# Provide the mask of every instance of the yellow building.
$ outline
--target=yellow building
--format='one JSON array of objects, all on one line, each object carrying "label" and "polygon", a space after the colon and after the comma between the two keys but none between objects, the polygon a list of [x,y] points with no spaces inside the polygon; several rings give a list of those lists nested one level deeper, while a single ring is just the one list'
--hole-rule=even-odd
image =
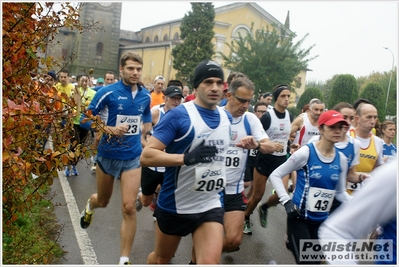
[{"label": "yellow building", "polygon": [[[175,79],[176,71],[172,66],[172,56],[171,52],[174,47],[182,41],[180,38],[180,26],[183,19],[178,19],[143,28],[137,34],[141,37],[142,42],[137,44],[125,46],[120,48],[120,56],[128,51],[134,52],[142,56],[144,62],[142,78],[142,82],[146,85],[151,85],[155,77],[159,75],[163,76],[166,80]],[[238,32],[243,36],[250,32],[251,24],[254,23],[254,30],[259,29],[267,29],[272,30],[275,24],[277,32],[287,27],[255,3],[241,2],[215,8],[215,25],[214,29],[215,35],[212,41],[214,45],[215,52],[221,52],[225,55],[229,55],[230,50],[227,44],[239,36]],[[304,70],[297,76],[297,81],[300,81],[301,87],[295,88],[298,93],[304,91],[306,76],[306,71]],[[223,61],[221,57],[216,55],[214,60],[223,65]],[[231,72],[225,68],[225,78]],[[289,25],[289,14],[286,21],[286,25]],[[288,29],[288,33],[294,33]],[[295,101],[295,95],[292,100]],[[293,85],[298,83],[293,82]]]}]

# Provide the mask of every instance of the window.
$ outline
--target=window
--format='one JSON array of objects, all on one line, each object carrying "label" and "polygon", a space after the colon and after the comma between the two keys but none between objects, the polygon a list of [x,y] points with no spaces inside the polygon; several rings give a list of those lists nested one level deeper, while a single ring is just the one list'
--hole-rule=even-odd
[{"label": "window", "polygon": [[168,35],[166,33],[163,38],[163,41],[167,41],[168,39]]},{"label": "window", "polygon": [[249,28],[245,25],[238,25],[233,31],[232,36],[234,39],[238,39],[240,35],[244,38],[245,37],[250,33],[250,28]]},{"label": "window", "polygon": [[174,35],[173,40],[178,40],[179,38],[179,34],[176,32]]},{"label": "window", "polygon": [[96,51],[96,57],[102,57],[103,49],[103,44],[102,42],[98,42],[97,44]]},{"label": "window", "polygon": [[158,42],[158,36],[155,36],[154,41],[154,42]]},{"label": "window", "polygon": [[149,37],[148,36],[145,41],[145,43],[149,43],[150,41]]},{"label": "window", "polygon": [[98,65],[102,63],[103,46],[103,43],[102,42],[98,42],[96,48],[95,64]]}]

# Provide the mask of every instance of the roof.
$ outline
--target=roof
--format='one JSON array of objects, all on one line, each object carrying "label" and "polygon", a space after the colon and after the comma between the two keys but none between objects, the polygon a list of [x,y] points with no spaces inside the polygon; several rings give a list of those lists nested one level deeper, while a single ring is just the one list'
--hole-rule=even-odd
[{"label": "roof", "polygon": [[141,42],[142,41],[140,35],[133,31],[123,30],[121,28],[120,33],[120,39],[124,39],[129,40]]},{"label": "roof", "polygon": [[[236,2],[238,3],[234,3],[216,8],[215,9],[215,14],[217,14],[230,11],[231,10],[240,8],[244,6],[249,6],[247,7],[251,8],[257,12],[269,22],[273,25],[276,25],[276,28],[280,31],[284,29],[285,30],[290,34],[294,34],[290,29],[286,29],[286,27],[279,21],[257,4],[253,2]],[[169,24],[180,23],[184,19],[182,18],[178,19],[177,19],[164,22],[153,25],[143,28],[142,29],[142,30],[160,26],[163,25]],[[216,24],[219,24],[223,22],[219,22],[215,21]]]}]

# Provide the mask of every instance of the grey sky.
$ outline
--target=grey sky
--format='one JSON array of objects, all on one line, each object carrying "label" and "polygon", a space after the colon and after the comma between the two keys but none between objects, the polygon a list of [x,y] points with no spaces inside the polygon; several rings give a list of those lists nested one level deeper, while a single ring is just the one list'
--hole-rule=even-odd
[{"label": "grey sky", "polygon": [[[398,2],[390,1],[312,1],[259,1],[255,2],[283,24],[289,9],[290,13],[290,29],[297,34],[296,41],[310,33],[303,44],[303,48],[307,48],[314,44],[316,46],[312,49],[311,56],[319,55],[319,57],[309,63],[309,67],[312,71],[308,72],[307,80],[325,81],[336,74],[351,74],[355,76],[366,76],[374,72],[380,72],[389,71],[392,66],[392,54],[382,47],[387,47],[394,53],[394,65],[397,66],[398,46],[398,13],[399,7]],[[127,30],[138,31],[142,28],[170,20],[181,18],[192,8],[189,1],[133,1],[131,2],[123,2],[121,28]],[[234,2],[213,2],[215,7],[220,7]]]}]

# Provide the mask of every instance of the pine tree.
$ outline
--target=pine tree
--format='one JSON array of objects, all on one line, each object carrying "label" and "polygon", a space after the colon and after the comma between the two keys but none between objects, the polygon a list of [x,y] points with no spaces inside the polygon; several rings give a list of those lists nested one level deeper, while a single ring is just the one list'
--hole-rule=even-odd
[{"label": "pine tree", "polygon": [[359,97],[362,98],[369,100],[377,109],[378,111],[378,117],[381,122],[385,120],[385,98],[384,100],[385,93],[383,87],[379,84],[374,82],[370,82],[372,83],[367,84],[364,89],[361,93]]},{"label": "pine tree", "polygon": [[358,89],[357,82],[354,76],[350,74],[342,74],[344,75],[339,75],[335,80],[332,89],[328,104],[328,108],[331,108],[340,102],[344,102],[353,103],[358,97]]},{"label": "pine tree", "polygon": [[323,98],[324,98],[322,93],[320,89],[316,88],[307,88],[301,96],[298,101],[297,106],[297,110],[300,112],[304,105],[309,104],[310,100],[314,98],[321,99],[319,100],[324,101]]},{"label": "pine tree", "polygon": [[215,13],[213,3],[198,3],[191,3],[192,11],[189,11],[183,18],[180,29],[181,31],[181,39],[185,41],[178,45],[172,50],[173,62],[173,68],[177,70],[176,78],[181,80],[185,83],[191,83],[193,79],[195,67],[204,60],[211,59],[214,54],[214,50],[212,42],[215,33],[213,32]]}]

